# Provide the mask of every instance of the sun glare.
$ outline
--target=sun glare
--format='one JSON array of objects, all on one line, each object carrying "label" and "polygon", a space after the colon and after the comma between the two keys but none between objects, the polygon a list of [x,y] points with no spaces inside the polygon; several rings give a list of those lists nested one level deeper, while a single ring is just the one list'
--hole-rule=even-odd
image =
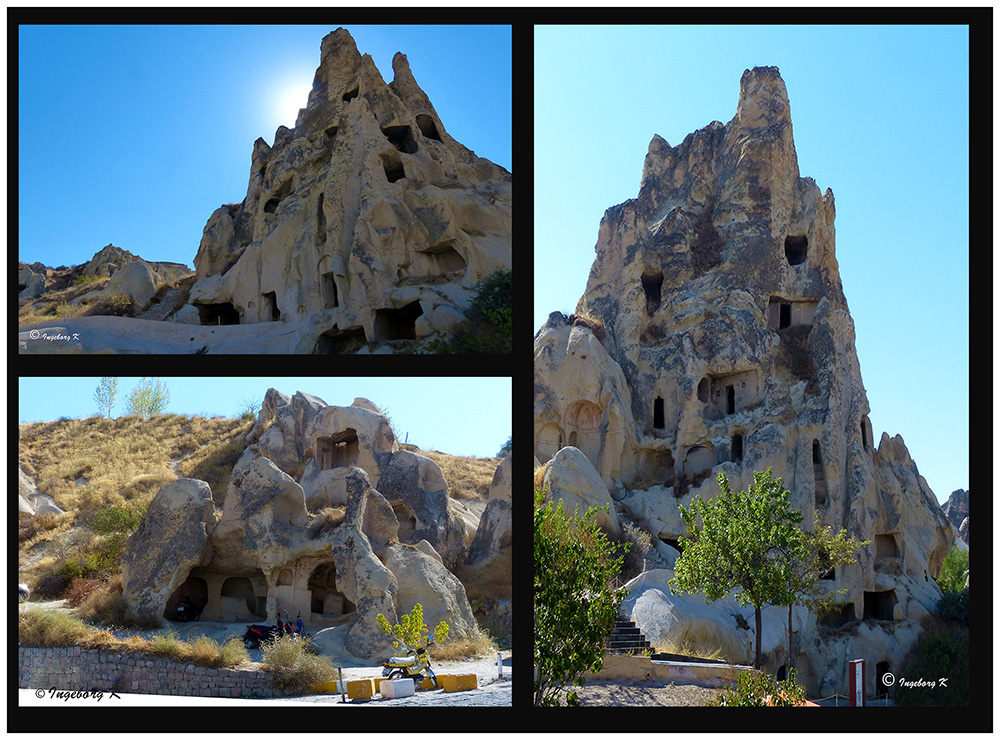
[{"label": "sun glare", "polygon": [[278,108],[279,124],[290,128],[294,127],[299,110],[306,106],[311,85],[295,85],[285,86],[279,95]]}]

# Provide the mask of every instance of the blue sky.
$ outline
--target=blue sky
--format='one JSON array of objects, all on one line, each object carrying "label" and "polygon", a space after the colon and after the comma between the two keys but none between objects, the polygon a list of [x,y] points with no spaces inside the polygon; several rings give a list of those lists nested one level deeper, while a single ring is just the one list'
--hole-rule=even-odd
[{"label": "blue sky", "polygon": [[[375,403],[389,416],[400,439],[427,449],[458,455],[493,457],[511,435],[511,383],[509,378],[480,377],[462,378],[413,377],[409,378],[339,378],[323,377],[211,378],[165,377],[160,379],[170,391],[170,402],[165,412],[191,415],[236,417],[242,411],[245,401],[262,399],[271,386],[290,396],[299,391],[316,396],[331,405],[350,406],[357,397],[364,397]],[[99,377],[69,377],[65,378],[19,378],[18,422],[52,421],[63,417],[80,418],[99,413],[93,396],[101,381]],[[111,413],[114,418],[123,414],[129,392],[142,379],[119,377],[117,402]]]},{"label": "blue sky", "polygon": [[919,470],[941,501],[957,488],[968,488],[969,414],[968,65],[968,31],[960,26],[708,26],[579,26],[535,28],[535,328],[555,309],[570,314],[583,294],[603,211],[638,194],[644,156],[654,133],[676,146],[688,134],[716,120],[726,124],[735,114],[742,71],[754,66],[778,66],[787,87],[800,174],[833,191],[836,199],[836,252],[844,289],[857,332],[856,343],[876,440],[885,432],[902,435]]},{"label": "blue sky", "polygon": [[[321,39],[339,25],[323,26],[20,26],[18,38],[18,186],[19,260],[53,266],[82,264],[110,242],[148,260],[193,263],[206,221],[219,205],[241,201],[246,194],[253,143],[259,136],[271,143],[278,125],[293,126],[298,107],[304,107],[320,57]],[[387,84],[393,77],[391,59],[398,50],[406,54],[415,79],[429,97],[448,133],[478,154],[511,170],[511,34],[509,26],[346,26],[362,54],[369,52]]]}]

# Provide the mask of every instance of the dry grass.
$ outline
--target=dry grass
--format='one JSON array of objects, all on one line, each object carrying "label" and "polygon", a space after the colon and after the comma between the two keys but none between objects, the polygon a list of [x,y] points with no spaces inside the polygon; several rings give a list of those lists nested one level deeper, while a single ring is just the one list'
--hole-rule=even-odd
[{"label": "dry grass", "polygon": [[[27,473],[35,478],[38,492],[52,496],[66,514],[38,517],[19,516],[18,530],[20,576],[40,595],[57,598],[75,577],[110,579],[120,570],[119,558],[126,539],[161,486],[183,476],[208,480],[219,503],[225,494],[232,466],[245,447],[244,437],[251,423],[232,419],[165,414],[146,419],[137,417],[68,419],[19,425],[19,459]],[[118,525],[99,527],[110,519]]]},{"label": "dry grass", "polygon": [[110,278],[105,277],[84,282],[61,289],[46,293],[38,299],[19,302],[18,321],[19,326],[57,318],[70,318],[88,314],[92,309],[96,301],[85,300],[74,306],[68,305],[74,300],[91,291],[101,291],[106,288]]},{"label": "dry grass", "polygon": [[438,464],[448,485],[448,495],[456,499],[479,500],[487,500],[493,476],[502,459],[494,457],[484,458],[457,456],[439,452],[417,449],[418,454],[424,455]]},{"label": "dry grass", "polygon": [[427,648],[432,659],[439,661],[452,661],[484,656],[497,653],[497,644],[482,629],[477,626],[471,635],[454,639],[450,638],[441,643],[436,643]]},{"label": "dry grass", "polygon": [[457,576],[465,588],[467,596],[470,601],[489,599],[510,599],[512,595],[512,559],[510,550],[507,550],[480,567],[463,566],[458,569]]},{"label": "dry grass", "polygon": [[309,652],[309,640],[295,640],[286,638],[265,643],[261,649],[264,663],[274,675],[279,687],[308,690],[312,685],[336,678],[337,674],[336,667],[327,657]]},{"label": "dry grass", "polygon": [[21,608],[18,619],[18,643],[26,647],[56,647],[79,646],[84,648],[165,658],[207,667],[230,667],[250,662],[246,648],[237,636],[221,646],[214,640],[204,635],[200,636],[192,643],[187,643],[171,632],[157,634],[151,640],[135,636],[119,639],[106,630],[93,628],[76,617],[61,611],[37,608]]}]

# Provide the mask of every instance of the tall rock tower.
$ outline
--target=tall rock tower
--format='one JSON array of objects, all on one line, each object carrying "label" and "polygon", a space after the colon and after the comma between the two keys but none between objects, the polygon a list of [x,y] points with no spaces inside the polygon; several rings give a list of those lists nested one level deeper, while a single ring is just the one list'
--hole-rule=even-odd
[{"label": "tall rock tower", "polygon": [[[535,338],[535,452],[539,463],[558,464],[560,447],[577,446],[597,469],[621,513],[633,518],[655,538],[663,567],[633,582],[629,604],[648,638],[667,641],[689,621],[664,618],[641,594],[654,586],[678,614],[691,602],[662,594],[678,551],[672,546],[687,531],[677,509],[697,494],[710,498],[719,488],[714,476],[724,471],[734,489],[750,485],[754,471],[770,468],[783,481],[808,526],[814,517],[869,542],[856,563],[835,571],[828,582],[830,590],[845,589],[839,612],[821,622],[804,610],[797,615],[802,662],[796,666],[814,691],[840,690],[846,686],[846,668],[841,667],[845,643],[875,664],[897,668],[917,633],[916,622],[941,596],[933,579],[953,538],[948,521],[899,437],[884,435],[876,448],[854,343],[854,329],[841,283],[835,251],[834,194],[799,174],[786,87],[775,66],[744,71],[736,115],[726,126],[715,121],[672,147],[658,135],[650,142],[638,197],[606,210],[587,287],[572,317],[554,313]],[[732,644],[733,619],[720,614],[716,644]],[[769,660],[775,670],[787,661],[787,650],[775,642]],[[726,658],[743,659],[740,646]],[[872,694],[877,671],[869,670]]]},{"label": "tall rock tower", "polygon": [[452,334],[465,320],[464,313],[475,286],[496,271],[511,267],[511,174],[452,139],[423,90],[416,83],[402,52],[393,58],[394,80],[386,85],[369,55],[361,55],[348,31],[339,28],[322,40],[321,60],[306,107],[300,111],[294,128],[278,127],[273,146],[260,139],[254,143],[247,194],[241,203],[221,206],[209,218],[195,262],[198,277],[180,320],[207,325],[285,321],[300,333],[297,352],[351,352],[366,346]]}]

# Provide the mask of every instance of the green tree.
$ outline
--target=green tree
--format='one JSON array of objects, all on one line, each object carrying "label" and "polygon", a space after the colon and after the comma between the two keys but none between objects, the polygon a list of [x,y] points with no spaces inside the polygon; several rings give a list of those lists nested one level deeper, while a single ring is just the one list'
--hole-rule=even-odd
[{"label": "green tree", "polygon": [[127,413],[139,416],[144,419],[163,412],[168,404],[170,396],[168,387],[157,378],[144,378],[131,391],[127,401]]},{"label": "green tree", "polygon": [[[409,614],[402,615],[398,624],[391,625],[383,614],[377,614],[376,621],[382,631],[394,637],[393,648],[419,649],[427,646],[430,635],[430,629],[424,625],[422,604],[416,603]],[[446,639],[450,629],[446,622],[442,620],[433,631],[434,641],[438,643],[442,642]]]},{"label": "green tree", "polygon": [[797,539],[792,541],[791,546],[784,554],[787,559],[787,573],[788,581],[786,585],[788,613],[788,644],[789,666],[794,665],[792,638],[792,607],[797,603],[805,605],[809,610],[819,614],[827,612],[835,605],[837,596],[847,590],[829,591],[820,585],[821,578],[836,568],[855,562],[859,550],[869,543],[850,536],[844,529],[834,533],[832,526],[824,526],[817,516],[814,521],[813,531],[800,531]]},{"label": "green tree", "polygon": [[732,593],[738,604],[754,606],[755,613],[755,669],[763,665],[761,646],[761,610],[765,604],[784,604],[788,598],[788,561],[784,554],[792,550],[801,536],[798,526],[803,514],[790,508],[789,495],[780,478],[772,479],[769,467],[765,472],[755,472],[751,486],[745,491],[732,492],[725,473],[718,474],[720,493],[707,502],[697,495],[689,507],[679,506],[689,536],[681,541],[682,553],[675,566],[675,576],[670,582],[672,592],[704,593],[709,603]]},{"label": "green tree", "polygon": [[957,546],[953,546],[947,553],[943,559],[940,574],[936,580],[943,593],[957,593],[963,591],[969,572],[969,553],[967,549],[961,549]]},{"label": "green tree", "polygon": [[603,664],[606,637],[611,631],[626,593],[625,589],[614,589],[610,584],[621,568],[621,556],[615,556],[612,544],[596,523],[595,517],[599,509],[590,510],[582,517],[565,514],[561,503],[545,502],[543,492],[536,489],[534,507],[534,663],[538,674],[533,686],[535,706],[559,705],[564,691],[568,705],[579,704],[576,693],[571,687],[584,685],[586,672],[596,672]]},{"label": "green tree", "polygon": [[497,456],[503,458],[510,454],[511,450],[511,437],[508,437],[508,440],[503,444],[498,453]]},{"label": "green tree", "polygon": [[116,401],[117,387],[117,377],[102,377],[101,381],[98,387],[95,391],[94,398],[99,410],[106,416],[110,418],[111,414],[111,410],[114,406]]}]

